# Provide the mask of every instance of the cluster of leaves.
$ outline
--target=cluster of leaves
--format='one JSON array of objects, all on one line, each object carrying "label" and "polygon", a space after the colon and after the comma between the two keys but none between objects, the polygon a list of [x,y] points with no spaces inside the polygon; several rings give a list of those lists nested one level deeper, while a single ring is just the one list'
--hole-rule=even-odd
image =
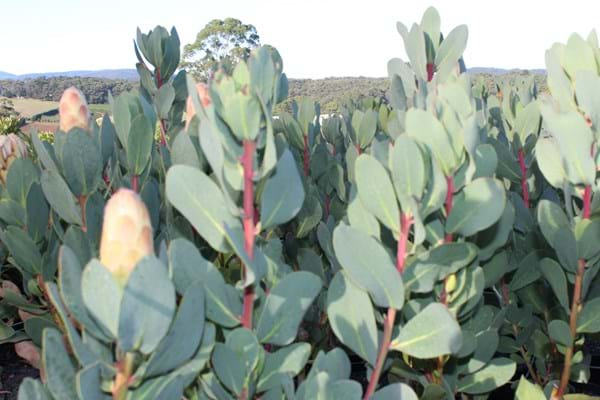
[{"label": "cluster of leaves", "polygon": [[[460,394],[482,399],[512,380],[517,370],[525,371],[516,389],[517,399],[567,399],[568,382],[588,380],[590,359],[584,353],[585,334],[599,332],[600,196],[595,194],[600,97],[600,50],[594,33],[586,40],[574,34],[565,45],[555,45],[547,54],[550,95],[539,95],[535,82],[526,80],[492,95],[482,81],[472,83],[462,59],[468,36],[466,26],[455,27],[446,37],[440,33],[440,16],[431,7],[411,29],[397,23],[410,63],[395,58],[388,63],[390,86],[389,104],[373,99],[346,103],[340,113],[321,120],[319,104],[302,97],[276,119],[272,110],[286,98],[289,86],[278,52],[263,45],[234,67],[217,70],[207,87],[199,86],[183,71],[177,72],[180,45],[176,31],[158,27],[145,35],[138,31],[136,47],[141,90],[111,98],[111,118],[56,134],[52,144],[31,135],[37,159],[19,158],[12,162],[0,195],[2,275],[20,278],[2,285],[0,340],[19,344],[20,352],[42,368],[43,380],[24,380],[19,399],[316,399],[453,399]],[[154,251],[138,261],[128,277],[112,275],[98,250],[106,239],[102,219],[105,202],[120,188],[133,188],[146,205],[153,232]]]}]

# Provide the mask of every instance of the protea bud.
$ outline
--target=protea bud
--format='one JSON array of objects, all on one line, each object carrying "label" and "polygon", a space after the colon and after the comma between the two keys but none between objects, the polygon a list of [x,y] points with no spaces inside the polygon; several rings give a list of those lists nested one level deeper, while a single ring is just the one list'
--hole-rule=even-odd
[{"label": "protea bud", "polygon": [[27,158],[27,145],[15,134],[11,133],[11,134],[0,136],[0,179],[3,185],[5,184],[9,168],[13,161],[18,158]]},{"label": "protea bud", "polygon": [[137,193],[128,189],[120,189],[109,200],[105,207],[100,249],[100,261],[113,275],[120,282],[124,284],[135,266],[143,257],[154,254],[152,228],[147,208]]},{"label": "protea bud", "polygon": [[[209,94],[207,85],[203,83],[196,84],[196,89],[198,93],[202,106],[206,108],[211,104],[211,100]],[[188,96],[186,106],[186,129],[188,128],[192,118],[196,115],[196,111],[193,104],[191,96]]]},{"label": "protea bud", "polygon": [[89,130],[89,123],[90,115],[88,106],[84,96],[76,87],[69,87],[63,94],[60,100],[59,106],[60,126],[60,130],[66,133],[70,130],[77,127],[85,130]]}]

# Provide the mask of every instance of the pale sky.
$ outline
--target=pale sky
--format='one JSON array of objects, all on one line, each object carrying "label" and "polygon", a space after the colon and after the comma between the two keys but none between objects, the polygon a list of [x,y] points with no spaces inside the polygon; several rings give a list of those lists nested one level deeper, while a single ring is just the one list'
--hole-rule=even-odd
[{"label": "pale sky", "polygon": [[142,0],[0,0],[0,71],[18,74],[34,72],[124,68],[136,68],[132,43],[137,25],[145,32],[157,25],[177,28],[183,45],[191,42],[206,23],[215,18],[235,17],[256,27],[263,44],[270,44],[278,48],[284,60],[284,70],[291,78],[319,78],[331,76],[386,76],[386,62],[393,57],[406,58],[403,43],[395,27],[397,20],[409,26],[414,22],[419,22],[424,11],[429,5],[435,6],[441,15],[442,32],[447,33],[457,24],[468,24],[469,38],[465,58],[468,67],[525,68],[544,68],[544,52],[555,42],[565,42],[572,31],[586,36],[593,27],[600,31],[600,0],[586,1],[581,0],[555,1],[499,0],[493,1],[394,0],[302,0]]}]

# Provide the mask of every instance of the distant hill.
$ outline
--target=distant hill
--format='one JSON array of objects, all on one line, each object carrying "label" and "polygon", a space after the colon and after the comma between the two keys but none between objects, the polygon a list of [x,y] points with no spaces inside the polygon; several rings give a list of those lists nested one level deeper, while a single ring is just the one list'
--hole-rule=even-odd
[{"label": "distant hill", "polygon": [[32,73],[17,75],[0,71],[0,80],[22,80],[43,77],[83,77],[107,79],[113,79],[136,80],[139,78],[136,69],[107,69],[105,70],[83,70],[75,71],[53,72]]},{"label": "distant hill", "polygon": [[[17,75],[8,72],[0,71],[0,80],[22,80],[40,77],[86,77],[106,79],[114,79],[135,80],[139,79],[136,69],[107,69],[105,70],[81,70],[75,71],[53,72],[32,73]],[[506,69],[487,67],[474,67],[468,69],[468,72],[474,74],[485,74],[496,75],[518,73],[523,71],[527,71],[534,74],[545,74],[545,69],[533,69],[529,70],[514,68],[516,69]],[[299,79],[302,80],[311,80],[309,79]]]},{"label": "distant hill", "polygon": [[544,74],[546,73],[545,69],[533,69],[529,70],[523,69],[507,69],[484,67],[475,67],[471,68],[468,68],[467,72],[471,74],[488,74],[492,75],[511,74],[522,72],[526,71],[533,74]]}]

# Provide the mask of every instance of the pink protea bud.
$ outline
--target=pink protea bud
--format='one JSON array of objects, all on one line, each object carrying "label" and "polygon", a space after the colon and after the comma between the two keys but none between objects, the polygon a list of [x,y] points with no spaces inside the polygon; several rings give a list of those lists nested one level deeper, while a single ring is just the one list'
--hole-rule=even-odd
[{"label": "pink protea bud", "polygon": [[[206,108],[211,104],[211,100],[209,94],[207,85],[203,83],[196,84],[196,89],[198,93],[202,106]],[[188,128],[191,121],[194,115],[196,115],[196,111],[193,104],[191,96],[188,96],[186,106],[186,129]]]},{"label": "pink protea bud", "polygon": [[143,257],[154,254],[152,228],[147,208],[137,193],[131,190],[122,188],[111,197],[105,207],[100,249],[100,261],[113,275],[120,283],[125,283],[131,272]]},{"label": "pink protea bud", "polygon": [[88,106],[84,96],[76,87],[69,87],[63,94],[60,100],[59,106],[60,126],[60,130],[66,133],[70,130],[77,127],[85,130],[89,130],[89,123],[90,115]]},{"label": "pink protea bud", "polygon": [[5,184],[9,168],[13,161],[18,158],[27,158],[27,144],[15,134],[11,133],[11,134],[0,136],[0,181]]}]

